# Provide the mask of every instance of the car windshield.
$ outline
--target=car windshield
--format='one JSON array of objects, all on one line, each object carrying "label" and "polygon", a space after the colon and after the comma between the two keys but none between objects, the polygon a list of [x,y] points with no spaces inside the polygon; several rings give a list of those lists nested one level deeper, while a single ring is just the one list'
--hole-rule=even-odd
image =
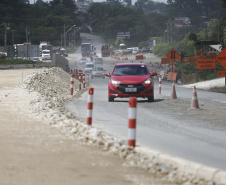
[{"label": "car windshield", "polygon": [[88,65],[86,65],[86,68],[93,68],[95,66],[91,64]]},{"label": "car windshield", "polygon": [[147,69],[145,65],[117,65],[119,66],[115,66],[113,73],[113,75],[118,76],[136,76],[147,75],[149,74]]},{"label": "car windshield", "polygon": [[101,67],[96,67],[92,69],[95,71],[103,71],[103,68]]}]

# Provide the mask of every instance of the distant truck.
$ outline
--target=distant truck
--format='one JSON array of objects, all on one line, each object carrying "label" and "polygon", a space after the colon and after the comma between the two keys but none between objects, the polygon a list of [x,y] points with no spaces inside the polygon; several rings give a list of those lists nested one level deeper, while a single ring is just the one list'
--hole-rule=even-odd
[{"label": "distant truck", "polygon": [[81,51],[82,57],[89,57],[91,52],[92,52],[96,49],[95,48],[91,43],[82,43],[81,46]]},{"label": "distant truck", "polygon": [[51,51],[47,49],[43,49],[45,50],[42,50],[42,57],[41,55],[42,59],[43,60],[51,60]]},{"label": "distant truck", "polygon": [[[53,50],[53,46],[49,43],[51,42],[45,41],[41,41],[39,47],[40,51],[40,55],[42,58],[43,52],[43,50],[49,50],[50,55],[50,59],[52,59]],[[47,53],[47,51],[44,52],[45,53]],[[47,54],[43,54],[45,55]]]},{"label": "distant truck", "polygon": [[109,57],[110,55],[110,46],[108,45],[102,45],[101,49],[101,53],[102,57]]}]

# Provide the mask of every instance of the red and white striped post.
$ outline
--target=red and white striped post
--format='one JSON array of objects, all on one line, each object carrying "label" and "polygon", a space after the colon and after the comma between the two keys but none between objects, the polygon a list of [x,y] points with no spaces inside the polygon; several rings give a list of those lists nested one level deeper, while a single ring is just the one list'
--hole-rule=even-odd
[{"label": "red and white striped post", "polygon": [[130,97],[129,101],[129,105],[128,120],[129,118],[128,123],[128,146],[132,146],[135,147],[136,145],[136,117],[137,107],[136,109],[137,105],[137,99],[134,97]]},{"label": "red and white striped post", "polygon": [[78,75],[79,83],[79,91],[81,91],[81,75],[83,74],[79,73]]},{"label": "red and white striped post", "polygon": [[83,88],[85,88],[85,74],[82,75]]},{"label": "red and white striped post", "polygon": [[70,81],[70,94],[73,95],[74,81],[74,74],[71,74]]},{"label": "red and white striped post", "polygon": [[161,85],[162,81],[160,80],[162,80],[162,76],[160,74],[159,77],[159,94],[161,94]]},{"label": "red and white striped post", "polygon": [[87,74],[87,86],[89,86],[89,74]]},{"label": "red and white striped post", "polygon": [[88,125],[92,125],[92,114],[93,104],[93,100],[94,88],[90,87],[88,89],[87,107],[87,123]]}]

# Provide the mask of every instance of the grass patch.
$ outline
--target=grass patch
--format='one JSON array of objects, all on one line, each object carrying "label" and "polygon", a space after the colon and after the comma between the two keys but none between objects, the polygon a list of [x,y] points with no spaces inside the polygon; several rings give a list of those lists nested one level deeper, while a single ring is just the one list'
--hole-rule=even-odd
[{"label": "grass patch", "polygon": [[0,64],[8,64],[6,65],[15,64],[33,64],[38,63],[31,60],[16,59],[0,59]]}]

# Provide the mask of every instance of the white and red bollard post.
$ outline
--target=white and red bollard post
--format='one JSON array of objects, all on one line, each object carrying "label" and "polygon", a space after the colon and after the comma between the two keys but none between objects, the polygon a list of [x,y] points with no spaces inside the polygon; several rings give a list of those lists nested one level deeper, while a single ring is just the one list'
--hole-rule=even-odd
[{"label": "white and red bollard post", "polygon": [[137,99],[134,97],[130,97],[129,101],[129,105],[128,120],[128,146],[132,146],[135,147],[136,145],[136,120],[137,104]]},{"label": "white and red bollard post", "polygon": [[89,74],[87,74],[87,86],[89,86]]},{"label": "white and red bollard post", "polygon": [[81,78],[82,76],[81,75],[83,74],[79,73],[78,75],[79,85],[79,91],[81,91]]},{"label": "white and red bollard post", "polygon": [[71,74],[70,83],[70,94],[73,95],[74,83],[74,74]]},{"label": "white and red bollard post", "polygon": [[162,77],[163,76],[159,75],[159,94],[161,94],[161,89]]},{"label": "white and red bollard post", "polygon": [[83,88],[85,88],[85,74],[82,75]]},{"label": "white and red bollard post", "polygon": [[87,123],[88,125],[92,125],[92,114],[93,104],[93,100],[94,88],[90,87],[88,89],[87,107]]}]

